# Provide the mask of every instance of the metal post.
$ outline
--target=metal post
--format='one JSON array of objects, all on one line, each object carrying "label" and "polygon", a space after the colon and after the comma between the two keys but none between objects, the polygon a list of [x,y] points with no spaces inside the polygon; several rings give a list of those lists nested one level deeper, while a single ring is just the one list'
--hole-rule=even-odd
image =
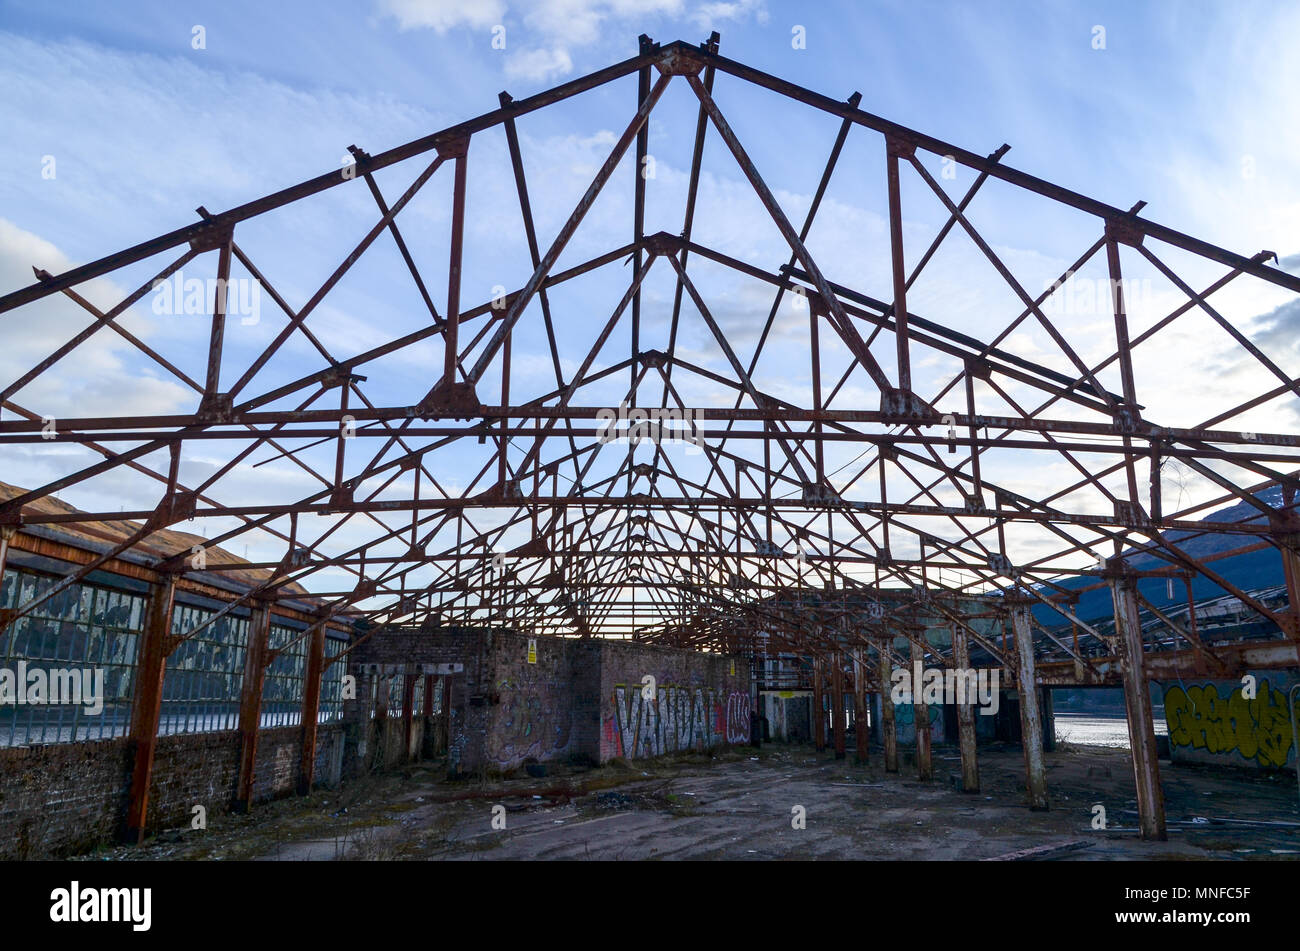
[{"label": "metal post", "polygon": [[248,627],[249,634],[240,704],[239,727],[241,754],[238,778],[232,810],[237,813],[247,813],[253,794],[257,741],[271,617],[269,605],[263,601],[254,605]]},{"label": "metal post", "polygon": [[1140,831],[1143,839],[1166,840],[1167,836],[1163,794],[1161,789],[1151,700],[1145,668],[1145,655],[1138,610],[1136,578],[1124,570],[1124,563],[1118,559],[1110,559],[1108,565],[1127,710],[1127,719],[1137,795]]},{"label": "metal post", "polygon": [[160,717],[162,689],[175,588],[175,576],[169,573],[162,576],[152,589],[137,666],[137,676],[133,701],[129,745],[133,753],[133,768],[126,820],[126,842],[139,844],[144,838],[152,770]]},{"label": "metal post", "polygon": [[2,585],[4,573],[6,569],[8,552],[11,540],[17,531],[17,526],[11,525],[0,526],[0,590],[2,590]]},{"label": "metal post", "polygon": [[448,276],[448,297],[444,343],[444,366],[442,384],[449,387],[456,382],[456,372],[458,357],[458,333],[460,317],[460,297],[467,170],[466,166],[469,137],[455,142],[448,151],[455,154],[449,271]]},{"label": "metal post", "polygon": [[1019,604],[1012,609],[1011,614],[1018,657],[1018,686],[1022,744],[1024,752],[1029,803],[1032,810],[1040,811],[1049,809],[1049,802],[1044,763],[1042,731],[1031,630],[1031,613],[1028,604]]},{"label": "metal post", "polygon": [[892,773],[899,772],[895,712],[891,691],[891,665],[883,648],[879,657],[880,694],[881,698],[881,731],[885,757],[886,771]]},{"label": "metal post", "polygon": [[843,661],[842,654],[836,652],[831,655],[833,666],[831,671],[832,697],[832,723],[835,759],[839,760],[846,758],[846,744],[845,740],[846,724],[846,713],[844,701],[843,679]]},{"label": "metal post", "polygon": [[450,752],[452,739],[452,729],[451,725],[453,701],[453,677],[445,674],[442,678],[443,687],[442,696],[442,724],[443,752]]},{"label": "metal post", "polygon": [[404,759],[412,759],[411,747],[413,735],[414,707],[414,697],[416,681],[416,675],[409,666],[403,682],[403,701],[402,712],[404,747]]},{"label": "metal post", "polygon": [[324,667],[325,626],[322,622],[313,632],[309,643],[302,710],[301,729],[302,734],[298,791],[299,795],[309,795],[314,779],[314,774],[319,708]]},{"label": "metal post", "polygon": [[[957,716],[962,775],[962,793],[978,793],[980,788],[978,764],[974,704],[967,702],[971,697],[958,695],[957,700]],[[968,633],[962,624],[954,624],[952,628],[954,661],[960,679],[970,669]],[[969,681],[961,680],[966,684],[969,692]]]},{"label": "metal post", "polygon": [[906,298],[906,286],[898,161],[900,153],[911,154],[906,146],[894,139],[886,138],[887,152],[886,159],[894,301],[893,314],[895,326],[898,384],[900,390],[908,393],[911,389],[908,318]]},{"label": "metal post", "polygon": [[[911,696],[914,719],[917,770],[919,780],[927,781],[933,778],[933,772],[929,710],[923,696],[921,678],[914,675],[924,672],[924,650],[917,640],[910,640],[910,654],[914,673]],[[918,635],[924,637],[923,631]]]},{"label": "metal post", "polygon": [[825,751],[825,717],[823,693],[823,676],[822,661],[819,656],[814,656],[813,661],[812,705],[813,733],[815,749],[819,753]]},{"label": "metal post", "polygon": [[858,764],[865,765],[869,762],[868,698],[866,665],[862,661],[861,650],[855,650],[852,655],[853,661],[855,716],[855,733],[856,739],[855,760]]}]

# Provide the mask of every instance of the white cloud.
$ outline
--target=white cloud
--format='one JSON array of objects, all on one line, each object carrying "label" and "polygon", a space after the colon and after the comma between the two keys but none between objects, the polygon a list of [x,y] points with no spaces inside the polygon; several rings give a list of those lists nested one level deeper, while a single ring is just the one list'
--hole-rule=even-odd
[{"label": "white cloud", "polygon": [[[181,410],[191,399],[191,391],[175,380],[158,378],[162,371],[128,341],[110,329],[102,328],[12,395],[15,403],[30,411],[59,418],[83,415],[92,407],[124,415],[169,413]],[[0,388],[8,388],[93,322],[93,316],[64,295],[52,295],[0,317]],[[50,243],[0,218],[0,286],[16,287],[31,282],[34,263],[56,274],[72,266],[67,256]],[[79,286],[78,292],[103,312],[117,305],[129,292],[109,279],[99,279]],[[138,338],[147,340],[158,331],[158,322],[134,307],[116,323]]]},{"label": "white cloud", "polygon": [[441,35],[457,27],[483,30],[498,25],[506,26],[506,74],[509,78],[542,81],[572,73],[577,50],[598,47],[603,55],[625,47],[628,34],[670,20],[682,21],[695,29],[707,29],[729,21],[768,20],[764,0],[727,0],[691,5],[682,0],[540,0],[512,4],[499,0],[470,5],[456,0],[376,0],[380,13],[395,18],[402,30],[431,28]]},{"label": "white cloud", "polygon": [[510,78],[537,81],[543,81],[554,76],[561,76],[570,72],[573,67],[571,57],[566,49],[534,49],[508,55],[506,63],[506,73]]},{"label": "white cloud", "polygon": [[467,3],[462,0],[378,0],[379,12],[396,18],[401,30],[431,28],[440,34],[457,27],[489,28],[502,22],[506,11],[504,0],[476,0],[472,3]]}]

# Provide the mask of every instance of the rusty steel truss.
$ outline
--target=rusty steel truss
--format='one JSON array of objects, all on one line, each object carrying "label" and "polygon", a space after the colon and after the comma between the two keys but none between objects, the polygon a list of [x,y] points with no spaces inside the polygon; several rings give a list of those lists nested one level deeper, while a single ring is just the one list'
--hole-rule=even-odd
[{"label": "rusty steel truss", "polygon": [[[721,56],[716,34],[704,44],[642,42],[633,58],[493,111],[376,155],[353,147],[354,167],[321,175],[116,253],[0,297],[0,319],[13,324],[37,301],[60,294],[91,323],[16,381],[4,381],[0,442],[52,448],[75,444],[101,456],[0,505],[6,537],[33,526],[138,521],[137,531],[65,579],[70,584],[165,527],[217,518],[236,521],[209,542],[231,547],[249,532],[277,538],[284,554],[238,603],[272,606],[296,582],[321,599],[319,624],[353,621],[362,637],[387,625],[495,625],[551,635],[622,636],[703,649],[812,656],[841,691],[847,673],[860,697],[908,653],[939,666],[997,665],[1031,691],[1039,684],[1124,684],[1137,704],[1148,677],[1193,672],[1231,677],[1248,667],[1295,666],[1298,655],[1295,488],[1300,432],[1246,432],[1240,416],[1260,406],[1294,405],[1300,384],[1243,334],[1212,300],[1233,282],[1259,282],[1300,294],[1300,279],[1268,264],[1269,251],[1245,257],[1091,198],[1004,165],[1004,147],[981,156],[861,110],[858,94],[837,101]],[[222,282],[242,267],[283,312],[284,325],[256,359],[236,365],[222,355],[230,331],[223,282],[205,321],[206,372],[191,375],[118,323],[155,285],[201,255],[213,257]],[[516,123],[535,112],[629,76],[637,79],[626,125],[558,234],[537,233]],[[189,413],[59,419],[52,441],[41,410],[21,392],[94,334],[118,333],[164,375],[193,391]],[[237,240],[244,224],[335,188],[370,193],[375,223],[313,294],[295,307]],[[828,280],[806,243],[849,136],[870,138],[884,155],[890,280],[885,287],[853,287]],[[715,80],[753,85],[839,121],[810,204],[800,222],[789,218],[713,96]],[[1258,373],[1258,396],[1187,427],[1147,418],[1134,367],[1166,358],[1161,333],[1193,314],[1224,332],[1205,346],[1240,349]],[[532,269],[520,286],[488,300],[461,293],[468,169],[488,131],[503,131]],[[340,359],[312,331],[312,314],[355,263],[383,247],[398,256],[428,314],[421,329]],[[1051,288],[1026,288],[967,214],[989,181],[1089,220],[1095,237]],[[977,338],[909,308],[909,291],[944,247],[967,238],[1017,301]],[[789,248],[788,261],[753,261],[692,241],[705,151],[741,173]],[[681,232],[645,234],[649,120],[668,87],[686,87],[699,103]],[[452,178],[446,288],[426,276],[400,229],[402,211],[434,175]],[[1052,297],[1091,262],[1109,277],[1112,338],[1104,360],[1084,360],[1079,328],[1049,312]],[[594,203],[634,158],[634,211],[625,243],[560,270],[556,265]],[[1275,548],[1286,572],[1287,604],[1269,603],[1225,578],[1191,543],[1207,534],[1239,536],[1236,553]],[[793,300],[805,305],[811,388],[798,400],[763,389],[756,368],[773,358],[773,324]],[[1217,645],[1199,637],[1191,582],[1206,578],[1276,627],[1276,636]],[[751,314],[757,344],[734,346],[695,275],[702,264],[769,288],[771,308]],[[617,379],[633,424],[651,410],[699,416],[692,443],[602,441],[613,400],[584,397]],[[39,500],[126,474],[156,484],[157,505],[127,511],[38,511]],[[367,397],[367,372],[394,353],[433,343],[444,358],[399,406]],[[1155,267],[1184,297],[1164,318],[1136,333],[1126,312],[1123,266]],[[257,462],[308,472],[318,488],[290,502],[223,493],[230,472]],[[111,309],[97,309],[77,287],[158,255],[164,266]],[[925,246],[904,245],[903,186],[939,201],[947,221]],[[567,307],[551,299],[598,271],[627,275],[612,311]],[[510,369],[516,335],[532,324],[554,384],[525,393]],[[667,339],[643,339],[643,283],[655,271],[674,280]],[[1162,497],[1162,468],[1171,460],[1215,491],[1183,508]],[[989,476],[1009,457],[1055,481],[1051,492],[1031,498]],[[1153,606],[1135,586],[1149,576],[1170,579],[1189,595],[1185,621]],[[728,373],[705,367],[680,345],[679,327],[688,317],[701,322]],[[312,348],[291,381],[264,386],[262,370],[292,340]],[[1072,611],[1081,590],[1110,587],[1115,625],[1102,628]],[[1049,337],[1066,372],[1017,351],[1016,333],[1030,328]],[[938,356],[959,369],[940,387],[919,391],[914,370],[922,356]],[[941,156],[970,172],[963,194],[953,197],[922,160]],[[198,484],[180,479],[181,462],[193,451],[225,461]],[[1216,266],[1218,277],[1198,288],[1179,276],[1171,260]],[[680,393],[685,381],[706,382],[725,398],[689,407]],[[399,196],[382,193],[376,174],[402,170],[410,184]],[[157,564],[162,575],[193,571],[186,551]],[[1249,518],[1210,522],[1207,513],[1245,502]],[[1155,610],[1165,631],[1144,637],[1137,615]],[[54,592],[7,611],[7,626]],[[827,457],[848,447],[857,455],[833,469]],[[1260,493],[1281,486],[1283,505],[1270,505]],[[952,632],[941,644],[924,634],[938,624]],[[866,406],[846,395],[865,389],[879,396]],[[823,357],[831,348],[847,355],[834,369]],[[1149,789],[1139,797],[1156,833]]]}]

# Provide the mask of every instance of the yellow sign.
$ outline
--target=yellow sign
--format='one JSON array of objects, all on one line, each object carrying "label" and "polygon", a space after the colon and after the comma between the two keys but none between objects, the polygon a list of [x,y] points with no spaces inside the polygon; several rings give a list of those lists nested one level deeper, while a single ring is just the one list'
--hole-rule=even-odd
[{"label": "yellow sign", "polygon": [[528,641],[527,662],[530,664],[536,664],[537,660],[537,642],[535,638],[530,638]]},{"label": "yellow sign", "polygon": [[735,677],[736,671],[736,666],[735,661],[733,658],[730,663],[730,675]]}]

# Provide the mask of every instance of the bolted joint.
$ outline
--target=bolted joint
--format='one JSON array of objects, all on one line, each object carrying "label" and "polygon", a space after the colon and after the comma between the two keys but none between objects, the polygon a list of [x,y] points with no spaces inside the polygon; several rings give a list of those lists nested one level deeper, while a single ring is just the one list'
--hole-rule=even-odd
[{"label": "bolted joint", "polygon": [[1270,532],[1279,546],[1295,551],[1300,551],[1300,518],[1294,510],[1282,510],[1270,514],[1269,519]]},{"label": "bolted joint", "polygon": [[231,243],[233,239],[233,225],[224,224],[215,219],[205,215],[205,223],[198,233],[191,238],[189,243],[192,251],[200,253],[219,249]]},{"label": "bolted joint", "polygon": [[1139,407],[1127,404],[1120,404],[1115,409],[1113,415],[1116,428],[1120,433],[1133,434],[1137,433],[1145,428]]},{"label": "bolted joint", "polygon": [[233,399],[230,393],[208,393],[202,397],[196,416],[198,422],[208,425],[216,425],[233,423]]},{"label": "bolted joint", "polygon": [[674,255],[683,249],[686,240],[680,235],[675,235],[661,231],[643,238],[643,247],[653,255]]},{"label": "bolted joint", "polygon": [[333,367],[322,376],[320,380],[321,386],[326,389],[363,382],[369,379],[364,375],[353,373],[351,368],[343,363]]},{"label": "bolted joint", "polygon": [[656,349],[641,351],[638,355],[638,362],[648,368],[655,369],[662,368],[668,365],[668,357],[666,353]]},{"label": "bolted joint", "polygon": [[442,160],[463,158],[467,153],[470,137],[468,133],[459,133],[453,132],[439,137],[436,144],[436,151]]},{"label": "bolted joint", "polygon": [[468,381],[443,381],[436,384],[415,409],[415,414],[424,419],[450,417],[460,419],[468,419],[481,416],[482,405],[477,396],[473,383]]},{"label": "bolted joint", "polygon": [[1136,248],[1141,246],[1145,235],[1144,231],[1134,223],[1131,218],[1113,217],[1106,220],[1105,233],[1107,239]]},{"label": "bolted joint", "polygon": [[1126,559],[1122,556],[1112,556],[1105,559],[1105,567],[1102,573],[1105,578],[1117,580],[1136,580],[1136,575]]},{"label": "bolted joint", "polygon": [[913,157],[915,153],[916,147],[915,143],[904,140],[896,136],[886,136],[886,142],[887,156],[894,158],[900,158],[909,159]]},{"label": "bolted joint", "polygon": [[910,419],[939,418],[940,414],[913,391],[890,387],[881,390],[880,412],[883,416]]},{"label": "bolted joint", "polygon": [[705,64],[704,58],[698,48],[676,45],[672,45],[665,48],[661,48],[659,58],[655,65],[663,75],[670,76],[680,75],[691,76],[698,76]]}]

